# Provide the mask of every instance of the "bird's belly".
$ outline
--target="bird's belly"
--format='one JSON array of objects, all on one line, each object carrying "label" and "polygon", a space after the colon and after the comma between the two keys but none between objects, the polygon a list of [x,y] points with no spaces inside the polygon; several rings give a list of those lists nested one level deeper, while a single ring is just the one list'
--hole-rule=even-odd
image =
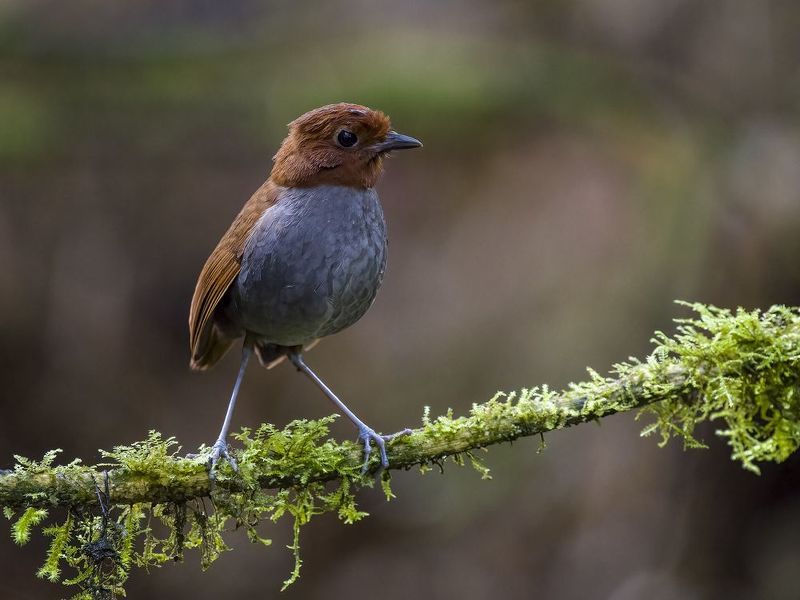
[{"label": "bird's belly", "polygon": [[240,325],[263,341],[285,346],[301,345],[344,329],[359,319],[371,305],[381,283],[386,261],[386,240],[383,216],[375,191],[327,186],[314,188],[287,190],[274,206],[267,210],[248,241],[233,292],[233,306]]}]

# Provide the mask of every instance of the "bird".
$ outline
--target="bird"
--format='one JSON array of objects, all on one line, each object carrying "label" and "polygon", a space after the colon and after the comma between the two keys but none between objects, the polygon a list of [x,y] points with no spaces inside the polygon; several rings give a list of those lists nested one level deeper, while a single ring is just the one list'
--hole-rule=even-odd
[{"label": "bird", "polygon": [[245,204],[206,261],[198,277],[189,312],[190,368],[201,371],[213,367],[240,338],[242,342],[241,361],[220,432],[207,460],[212,477],[219,460],[226,460],[234,470],[238,469],[227,442],[235,405],[250,357],[254,354],[261,365],[270,368],[286,360],[312,381],[357,428],[364,455],[362,474],[368,471],[372,442],[379,448],[381,469],[389,466],[385,443],[394,437],[410,433],[409,428],[392,435],[381,435],[357,417],[307,364],[303,354],[321,339],[355,324],[371,306],[384,277],[388,244],[383,211],[375,186],[383,170],[383,161],[392,151],[422,147],[421,141],[393,130],[388,115],[359,104],[342,102],[313,109],[288,123],[288,133],[274,156],[270,176]]}]

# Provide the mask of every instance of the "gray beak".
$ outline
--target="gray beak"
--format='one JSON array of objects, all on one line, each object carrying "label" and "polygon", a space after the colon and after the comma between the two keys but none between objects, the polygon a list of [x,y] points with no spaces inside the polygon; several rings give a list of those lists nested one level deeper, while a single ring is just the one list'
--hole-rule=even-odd
[{"label": "gray beak", "polygon": [[387,152],[393,150],[406,149],[422,147],[422,143],[413,137],[401,134],[391,130],[387,135],[384,141],[374,145],[371,147],[377,152]]}]

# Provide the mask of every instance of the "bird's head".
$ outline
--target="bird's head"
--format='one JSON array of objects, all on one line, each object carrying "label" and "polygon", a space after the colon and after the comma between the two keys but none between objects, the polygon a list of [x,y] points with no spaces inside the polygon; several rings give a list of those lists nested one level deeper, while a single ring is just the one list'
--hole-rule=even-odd
[{"label": "bird's head", "polygon": [[392,150],[421,147],[421,143],[417,139],[392,131],[390,120],[384,113],[357,104],[339,103],[320,107],[304,114],[289,124],[289,133],[275,156],[271,179],[278,185],[290,187],[303,187],[328,184],[364,188],[373,187],[382,171],[382,159]]}]

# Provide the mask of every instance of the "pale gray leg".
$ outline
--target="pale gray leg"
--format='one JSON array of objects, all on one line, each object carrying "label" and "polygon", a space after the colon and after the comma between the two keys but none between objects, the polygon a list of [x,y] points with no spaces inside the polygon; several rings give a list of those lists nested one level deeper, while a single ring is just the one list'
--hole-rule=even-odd
[{"label": "pale gray leg", "polygon": [[212,447],[212,451],[209,460],[210,468],[212,472],[220,458],[224,458],[231,466],[236,471],[238,467],[235,461],[228,451],[227,439],[236,402],[244,375],[252,350],[251,346],[246,339],[242,352],[242,356],[239,370],[228,406],[223,424],[217,440]]},{"label": "pale gray leg", "polygon": [[364,462],[362,468],[362,475],[368,469],[371,446],[370,442],[374,441],[379,448],[382,468],[387,468],[389,463],[385,447],[385,442],[400,435],[407,435],[411,433],[411,429],[406,429],[400,432],[387,436],[383,436],[377,433],[358,418],[306,364],[301,354],[296,351],[291,351],[286,354],[296,368],[314,382],[331,401],[336,405],[338,409],[354,423],[359,431],[359,438],[364,446]]}]

